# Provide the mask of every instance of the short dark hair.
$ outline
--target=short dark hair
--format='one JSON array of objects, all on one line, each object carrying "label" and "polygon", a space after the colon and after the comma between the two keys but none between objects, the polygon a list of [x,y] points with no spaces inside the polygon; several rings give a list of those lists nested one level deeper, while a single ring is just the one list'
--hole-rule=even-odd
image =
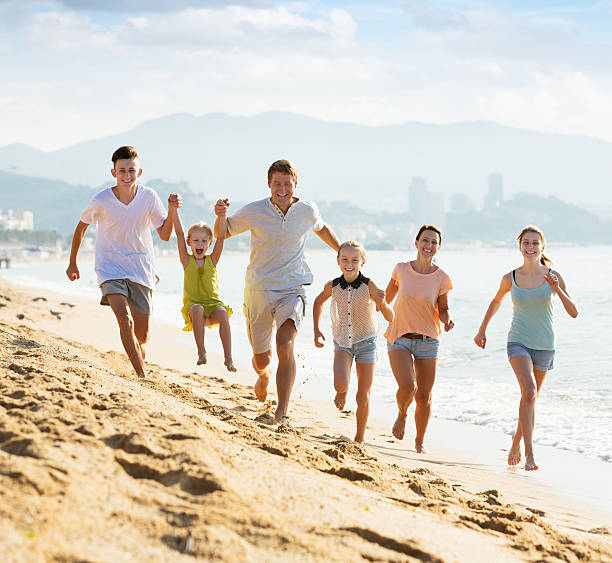
[{"label": "short dark hair", "polygon": [[437,233],[439,237],[439,244],[441,244],[442,240],[442,235],[440,230],[436,227],[432,225],[423,225],[419,230],[415,238],[416,242],[417,241],[419,240],[421,235],[424,231],[429,230]]},{"label": "short dark hair", "polygon": [[285,174],[290,174],[295,182],[297,182],[297,172],[295,168],[291,162],[287,160],[284,159],[273,162],[268,171],[268,183],[270,183],[272,176],[274,172],[279,172]]},{"label": "short dark hair", "polygon": [[113,165],[116,165],[117,160],[124,159],[129,159],[138,158],[138,155],[134,147],[130,146],[121,146],[113,153],[112,158]]}]

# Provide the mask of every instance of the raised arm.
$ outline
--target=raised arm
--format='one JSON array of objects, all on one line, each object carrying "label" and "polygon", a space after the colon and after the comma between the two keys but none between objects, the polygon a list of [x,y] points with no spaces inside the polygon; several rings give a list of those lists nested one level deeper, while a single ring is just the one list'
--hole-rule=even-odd
[{"label": "raised arm", "polygon": [[217,232],[217,236],[216,240],[211,256],[214,265],[216,266],[221,256],[227,231],[227,217],[224,215],[220,216],[217,216],[215,223],[215,231]]},{"label": "raised arm", "polygon": [[499,309],[504,298],[511,289],[512,285],[511,277],[511,273],[503,275],[498,291],[491,302],[486,312],[478,332],[474,339],[476,345],[484,349],[486,345],[486,330],[490,321]]},{"label": "raised arm", "polygon": [[214,208],[214,212],[216,216],[213,231],[214,236],[218,239],[219,237],[219,223],[221,217],[225,218],[226,231],[223,238],[225,239],[231,236],[227,231],[227,212],[229,208],[230,203],[228,198],[224,198],[216,201]]},{"label": "raised arm", "polygon": [[572,318],[576,318],[578,315],[578,310],[576,305],[567,291],[565,283],[561,275],[558,272],[554,271],[553,272],[545,276],[546,281],[548,282],[559,297],[566,311]]},{"label": "raised arm", "polygon": [[439,319],[444,325],[445,332],[447,332],[454,328],[454,323],[451,318],[448,301],[448,292],[438,296],[437,304],[438,308]]},{"label": "raised arm", "polygon": [[320,320],[324,303],[332,296],[332,285],[331,281],[326,283],[321,293],[316,298],[313,305],[313,315],[314,337],[314,342],[316,347],[323,347],[324,345],[325,338],[319,327],[320,325]]},{"label": "raised arm", "polygon": [[185,270],[189,262],[189,255],[182,223],[180,217],[179,213],[177,209],[173,216],[173,220],[174,228],[177,240],[177,246],[179,254],[179,258],[182,265]]},{"label": "raised arm", "polygon": [[182,197],[178,194],[170,194],[168,198],[168,214],[162,225],[157,230],[160,239],[164,241],[168,241],[172,233],[175,215],[177,214],[178,208],[182,206]]},{"label": "raised arm", "polygon": [[383,316],[388,322],[392,322],[394,318],[394,312],[385,299],[386,295],[385,291],[377,287],[375,283],[371,279],[368,285],[370,296],[376,304],[377,310],[381,312]]},{"label": "raised arm", "polygon": [[331,228],[326,223],[321,230],[314,231],[317,236],[326,244],[336,252],[338,252],[340,246],[340,242]]},{"label": "raised arm", "polygon": [[73,281],[80,278],[80,273],[77,264],[77,255],[86,231],[89,226],[89,224],[79,221],[75,229],[73,236],[68,267],[66,271],[67,276],[70,281]]}]

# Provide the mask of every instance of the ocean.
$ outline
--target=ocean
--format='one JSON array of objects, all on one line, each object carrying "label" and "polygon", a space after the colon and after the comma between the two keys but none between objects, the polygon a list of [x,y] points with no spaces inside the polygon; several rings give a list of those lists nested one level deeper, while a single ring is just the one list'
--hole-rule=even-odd
[{"label": "ocean", "polygon": [[[612,463],[612,389],[610,376],[612,372],[612,314],[612,298],[607,285],[612,276],[612,246],[557,246],[549,243],[546,253],[564,278],[570,293],[579,306],[578,319],[569,318],[557,298],[555,306],[556,352],[554,369],[549,372],[536,407],[535,443],[574,451]],[[514,431],[518,414],[519,388],[506,356],[506,336],[511,316],[511,304],[509,295],[489,326],[486,351],[477,348],[473,340],[488,305],[497,290],[502,275],[521,264],[521,256],[516,248],[491,248],[476,245],[462,248],[442,248],[437,256],[437,264],[448,272],[455,287],[448,296],[456,327],[450,333],[442,333],[437,378],[434,388],[432,416],[480,426],[510,434]],[[294,394],[330,402],[334,396],[332,371],[333,349],[328,307],[324,311],[322,329],[327,338],[325,349],[316,349],[313,342],[311,305],[324,283],[339,274],[334,252],[321,250],[307,252],[308,262],[315,276],[315,283],[307,288],[310,310],[296,341],[297,372]],[[79,265],[82,279],[70,284],[64,273],[66,264],[57,262],[13,263],[11,269],[2,271],[1,276],[14,283],[99,300],[99,294],[92,261],[81,261]],[[248,253],[224,252],[218,267],[221,298],[235,310],[231,322],[235,363],[242,370],[250,369],[250,353],[242,310],[242,297]],[[160,281],[154,295],[154,321],[181,328],[182,270],[177,256],[163,256],[156,259]],[[386,323],[380,314],[378,360],[372,392],[372,416],[391,422],[396,417],[395,400],[396,384],[388,362],[384,332]],[[415,252],[371,251],[362,272],[384,289],[396,262],[414,259]],[[217,329],[207,332],[207,350],[222,354]],[[356,379],[354,371],[347,408],[355,409]],[[185,354],[193,354],[195,367],[196,351],[194,346],[186,347]]]}]

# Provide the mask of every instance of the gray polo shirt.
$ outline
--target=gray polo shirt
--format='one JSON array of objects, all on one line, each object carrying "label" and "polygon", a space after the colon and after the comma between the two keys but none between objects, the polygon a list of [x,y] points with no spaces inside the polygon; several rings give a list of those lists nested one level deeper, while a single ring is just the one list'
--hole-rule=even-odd
[{"label": "gray polo shirt", "polygon": [[251,230],[250,259],[246,272],[245,289],[256,290],[267,290],[290,289],[312,283],[313,276],[305,260],[304,252],[307,235],[310,230],[320,231],[325,225],[315,204],[298,200],[292,204],[285,215],[268,197],[245,205],[228,219],[228,234],[234,235]]}]

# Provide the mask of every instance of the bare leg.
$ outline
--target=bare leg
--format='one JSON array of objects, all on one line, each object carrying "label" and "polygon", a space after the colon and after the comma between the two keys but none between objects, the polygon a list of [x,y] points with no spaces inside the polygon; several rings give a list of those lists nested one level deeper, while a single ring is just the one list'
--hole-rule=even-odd
[{"label": "bare leg", "polygon": [[197,348],[198,356],[197,365],[207,364],[207,356],[204,342],[205,334],[205,323],[204,308],[200,305],[192,305],[189,310],[189,314],[192,324],[193,333]]},{"label": "bare leg", "polygon": [[418,453],[427,453],[423,445],[426,431],[431,414],[432,389],[435,381],[437,363],[437,359],[418,359],[414,361],[415,367],[417,386],[417,390],[415,396],[415,419],[416,429],[415,448]]},{"label": "bare leg", "polygon": [[121,341],[134,370],[139,377],[145,377],[145,372],[142,354],[139,344],[134,332],[134,322],[130,314],[127,298],[120,294],[107,294],[108,302],[116,317],[120,332]]},{"label": "bare leg", "polygon": [[130,310],[134,324],[134,334],[138,342],[143,362],[146,358],[146,355],[144,346],[148,340],[150,316],[149,314],[141,313],[130,307]]},{"label": "bare leg", "polygon": [[297,330],[292,319],[287,319],[276,332],[276,342],[278,361],[276,380],[278,403],[275,415],[275,420],[280,421],[287,416],[290,397],[296,375],[296,364],[294,354],[294,342],[297,335]]},{"label": "bare leg", "polygon": [[[521,459],[521,442],[523,435],[520,419],[518,420],[516,432],[513,437],[511,448],[508,455],[508,465],[512,466],[520,464]],[[538,396],[548,371],[534,370],[533,372],[535,379]]]},{"label": "bare leg", "polygon": [[413,400],[417,387],[412,354],[403,350],[393,350],[389,352],[389,358],[392,370],[398,385],[398,390],[396,394],[396,398],[398,407],[398,416],[392,428],[392,433],[397,439],[402,440],[404,436],[407,413],[407,410]]},{"label": "bare leg", "polygon": [[222,307],[217,307],[212,313],[210,317],[211,321],[211,324],[219,323],[219,332],[224,352],[224,363],[228,371],[233,372],[237,371],[233,363],[231,347],[232,349],[231,333],[227,311]]},{"label": "bare leg", "polygon": [[272,356],[272,351],[270,350],[263,353],[253,354],[252,363],[254,369],[258,375],[258,379],[254,386],[255,395],[260,402],[265,402],[267,395],[267,391],[270,375],[270,370],[269,366]]},{"label": "bare leg", "polygon": [[333,366],[334,380],[334,386],[336,393],[334,400],[334,404],[341,412],[344,408],[350,380],[350,374],[353,358],[351,354],[343,350],[334,351],[334,362]]},{"label": "bare leg", "polygon": [[515,356],[510,359],[510,363],[516,375],[521,391],[521,398],[519,408],[519,419],[525,447],[525,456],[526,460],[525,467],[526,470],[537,470],[538,466],[535,462],[532,442],[535,417],[535,404],[538,392],[535,377],[533,373],[533,365],[530,357],[523,356]]},{"label": "bare leg", "polygon": [[370,391],[373,380],[375,363],[356,363],[357,376],[358,380],[358,388],[356,397],[357,407],[356,416],[357,428],[355,438],[355,442],[363,443],[369,412],[369,405]]}]

